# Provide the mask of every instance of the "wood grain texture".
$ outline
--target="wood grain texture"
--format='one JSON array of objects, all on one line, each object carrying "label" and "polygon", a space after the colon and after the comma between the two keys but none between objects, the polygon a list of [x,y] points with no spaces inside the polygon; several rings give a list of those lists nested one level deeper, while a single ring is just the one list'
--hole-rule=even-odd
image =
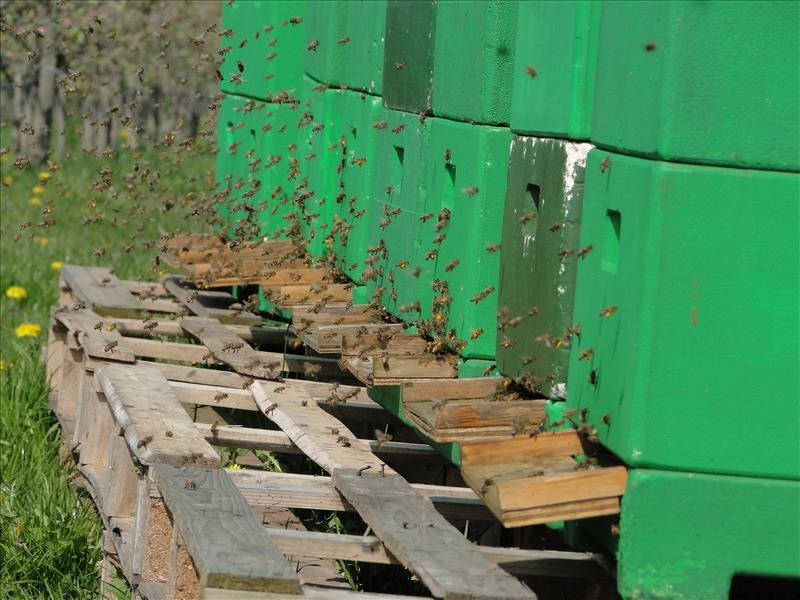
[{"label": "wood grain texture", "polygon": [[143,463],[148,465],[163,463],[179,466],[190,464],[197,465],[219,465],[219,457],[210,445],[203,439],[171,390],[167,381],[158,369],[135,366],[105,365],[97,370],[95,374],[118,425],[122,430],[131,452]]},{"label": "wood grain texture", "polygon": [[203,318],[215,319],[224,324],[259,325],[263,322],[260,316],[241,310],[232,310],[228,307],[236,302],[236,298],[225,292],[220,292],[194,289],[193,285],[178,276],[168,275],[161,280],[166,291],[173,295],[177,300],[193,314]]},{"label": "wood grain texture", "polygon": [[133,362],[135,358],[133,349],[116,329],[113,319],[106,319],[88,310],[77,311],[65,310],[54,312],[54,318],[66,327],[76,336],[81,346],[87,355],[97,358],[103,358],[125,362]]},{"label": "wood grain texture", "polygon": [[193,560],[202,587],[215,587],[238,590],[285,592],[299,592],[299,581],[294,570],[275,545],[243,497],[223,469],[178,468],[158,463],[154,468],[154,479]]},{"label": "wood grain texture", "polygon": [[434,379],[430,380],[419,379],[402,383],[402,403],[422,401],[431,401],[484,398],[497,390],[498,386],[502,384],[502,378],[497,377],[485,378],[462,378],[451,380]]},{"label": "wood grain texture", "polygon": [[73,265],[64,265],[60,271],[60,276],[69,288],[76,299],[85,303],[86,307],[103,316],[135,317],[145,310],[140,301],[107,268],[95,267],[84,267]]}]

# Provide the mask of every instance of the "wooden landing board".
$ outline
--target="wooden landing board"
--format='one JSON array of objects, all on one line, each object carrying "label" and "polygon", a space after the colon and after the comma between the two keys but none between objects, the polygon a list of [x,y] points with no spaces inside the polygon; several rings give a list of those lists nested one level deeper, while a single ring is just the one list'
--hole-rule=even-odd
[{"label": "wooden landing board", "polygon": [[[109,318],[109,322],[116,323],[118,331],[124,336],[150,338],[156,336],[184,336],[185,332],[176,320],[158,319],[145,321],[141,319]],[[283,346],[284,342],[292,348],[300,342],[288,331],[288,327],[261,325],[242,325],[223,323],[230,332],[251,344],[270,344]],[[155,323],[149,329],[146,325]]]},{"label": "wooden landing board", "polygon": [[265,363],[259,355],[253,348],[227,329],[218,321],[201,317],[184,317],[179,320],[182,329],[199,340],[211,353],[215,359],[225,364],[238,373],[255,377],[278,377],[283,361],[276,361],[278,365]]},{"label": "wooden landing board", "polygon": [[464,400],[413,402],[403,405],[404,415],[418,426],[427,436],[438,442],[454,441],[458,442],[469,441],[492,437],[513,437],[516,425],[521,422],[526,424],[529,429],[545,419],[545,400],[492,401],[477,400]]},{"label": "wooden landing board", "polygon": [[213,587],[241,590],[295,593],[299,591],[299,580],[292,566],[287,562],[225,471],[220,469],[179,468],[157,463],[154,467],[154,479],[191,555],[202,588]]},{"label": "wooden landing board", "polygon": [[372,356],[362,359],[358,357],[343,357],[341,362],[342,366],[361,382],[369,386],[398,386],[411,379],[429,379],[433,378],[452,379],[457,378],[458,357],[453,355],[443,355],[424,354],[420,355],[392,356],[386,357]]},{"label": "wooden landing board", "polygon": [[592,454],[596,448],[575,431],[571,430],[485,442],[466,443],[461,445],[462,477],[484,500],[492,512],[507,526],[517,526],[544,523],[555,520],[566,520],[619,513],[619,497],[624,493],[628,472],[624,466],[594,466],[580,468],[574,457]]},{"label": "wooden landing board", "polygon": [[487,559],[437,512],[432,503],[416,492],[403,478],[387,467],[339,421],[321,410],[298,385],[282,389],[271,382],[256,382],[250,388],[258,405],[266,415],[282,429],[307,456],[331,474],[335,486],[383,541],[389,551],[405,566],[419,576],[434,595],[441,598],[536,598],[531,591]]},{"label": "wooden landing board", "polygon": [[169,275],[162,280],[165,289],[176,298],[193,314],[200,317],[215,319],[224,324],[259,325],[263,322],[259,316],[249,312],[238,310],[233,310],[227,307],[236,302],[235,298],[226,292],[222,292],[194,289],[193,285],[177,276]]},{"label": "wooden landing board", "polygon": [[125,362],[135,362],[135,355],[133,349],[116,329],[113,320],[105,319],[96,314],[85,310],[81,311],[59,310],[53,313],[54,318],[65,326],[76,335],[79,343],[87,356]]},{"label": "wooden landing board", "polygon": [[281,308],[310,306],[319,303],[323,305],[331,304],[333,305],[346,303],[352,300],[352,284],[318,283],[320,284],[305,284],[262,286],[262,290],[266,298]]},{"label": "wooden landing board", "polygon": [[84,302],[86,307],[103,316],[134,317],[147,311],[145,307],[109,269],[97,267],[84,267],[72,265],[64,265],[60,271],[60,277],[72,292],[76,300]]},{"label": "wooden landing board", "polygon": [[428,349],[428,342],[423,338],[417,335],[406,335],[402,333],[402,327],[398,329],[392,329],[366,333],[362,332],[357,336],[350,333],[341,332],[341,352],[342,356],[374,355],[385,353],[392,356],[422,355]]},{"label": "wooden landing board", "polygon": [[480,378],[462,378],[450,380],[436,379],[429,380],[419,379],[403,382],[401,390],[403,404],[418,401],[442,401],[468,399],[483,399],[495,392],[504,380],[498,377],[482,377]]},{"label": "wooden landing board", "polygon": [[148,465],[163,463],[178,466],[188,465],[215,466],[219,464],[219,457],[198,431],[172,391],[163,375],[158,369],[135,366],[109,365],[102,366],[96,370],[95,376],[131,451],[141,462]]}]

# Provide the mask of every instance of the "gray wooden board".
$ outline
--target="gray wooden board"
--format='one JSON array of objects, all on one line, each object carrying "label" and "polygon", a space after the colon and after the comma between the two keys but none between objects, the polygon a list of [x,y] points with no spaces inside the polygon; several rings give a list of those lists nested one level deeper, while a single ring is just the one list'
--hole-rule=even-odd
[{"label": "gray wooden board", "polygon": [[[257,352],[239,337],[227,329],[217,320],[200,317],[185,317],[180,320],[180,325],[185,331],[198,339],[202,344],[206,346],[216,359],[225,364],[238,373],[258,377],[268,377],[277,375],[280,371],[281,363],[274,367],[264,362]],[[232,346],[237,348],[228,348]]]},{"label": "gray wooden board", "polygon": [[167,275],[162,281],[164,288],[177,299],[192,313],[200,317],[215,318],[222,323],[253,325],[260,325],[262,321],[261,317],[250,312],[232,310],[227,307],[236,302],[235,298],[226,292],[202,290],[196,290],[191,282],[174,275]]},{"label": "gray wooden board", "polygon": [[98,358],[105,358],[117,361],[128,362],[135,362],[135,355],[133,349],[116,329],[109,331],[108,326],[113,324],[113,320],[105,320],[100,316],[88,310],[77,311],[66,310],[53,312],[54,317],[71,331],[75,333],[81,346],[87,355]]},{"label": "gray wooden board", "polygon": [[129,447],[134,455],[145,464],[165,463],[178,466],[189,464],[202,465],[219,465],[219,456],[198,431],[172,391],[167,381],[158,369],[138,366],[125,366],[108,364],[97,369],[95,376],[100,385],[116,421],[122,430]]},{"label": "gray wooden board", "polygon": [[73,265],[65,265],[61,268],[60,275],[63,281],[68,285],[76,299],[85,302],[87,307],[104,316],[116,316],[121,317],[136,316],[146,311],[145,307],[109,269],[98,267],[84,267]]},{"label": "gray wooden board", "polygon": [[240,590],[284,592],[299,592],[299,580],[294,570],[274,543],[226,472],[220,469],[178,468],[158,463],[154,468],[155,481],[192,557],[202,587],[216,587]]},{"label": "gray wooden board", "polygon": [[402,563],[413,570],[435,597],[450,599],[475,598],[497,599],[536,598],[535,594],[515,578],[493,563],[438,513],[431,502],[416,492],[405,479],[397,475],[382,476],[378,473],[364,473],[360,475],[353,469],[336,469],[332,475],[334,485],[354,507],[362,518],[382,541],[386,548]]}]

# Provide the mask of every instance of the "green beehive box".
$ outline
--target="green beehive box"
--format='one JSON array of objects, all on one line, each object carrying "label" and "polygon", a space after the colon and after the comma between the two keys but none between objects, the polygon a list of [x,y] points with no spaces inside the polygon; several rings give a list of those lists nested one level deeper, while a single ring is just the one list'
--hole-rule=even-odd
[{"label": "green beehive box", "polygon": [[605,2],[602,8],[592,133],[592,140],[600,147],[672,160],[780,170],[800,170],[800,3],[710,2],[617,3]]},{"label": "green beehive box", "polygon": [[416,114],[386,110],[385,114],[386,128],[381,129],[374,158],[376,163],[375,184],[372,194],[373,202],[368,211],[370,223],[368,246],[384,245],[385,249],[371,267],[377,271],[374,284],[384,288],[383,303],[387,310],[406,319],[411,320],[418,317],[417,311],[401,311],[400,309],[419,300],[419,278],[415,273],[416,268],[421,267],[422,257],[421,239],[418,233],[421,215],[426,204],[426,179],[427,166],[424,159],[430,131],[430,119],[420,120]]},{"label": "green beehive box", "polygon": [[797,267],[800,262],[800,231],[798,227],[800,178],[797,174],[666,163],[592,150],[587,164],[580,246],[593,249],[578,265],[574,319],[581,327],[580,337],[573,340],[568,381],[570,407],[587,410],[586,423],[596,427],[599,440],[631,466],[800,479],[797,445],[800,410],[797,388],[800,372],[797,337],[800,324]]},{"label": "green beehive box", "polygon": [[[495,353],[497,294],[500,252],[492,247],[500,243],[508,166],[507,160],[511,134],[507,128],[474,125],[437,118],[427,119],[430,124],[430,140],[425,152],[427,191],[423,214],[427,215],[427,221],[412,223],[422,249],[416,266],[422,270],[417,280],[423,319],[428,320],[437,339],[454,328],[456,339],[468,342],[461,355],[470,358],[492,358]],[[449,219],[442,219],[443,210],[449,211]],[[446,283],[446,289],[441,288],[441,282]],[[449,295],[451,301],[443,304]]]},{"label": "green beehive box", "polygon": [[618,561],[618,584],[620,592],[625,599],[662,598],[702,598],[706,600],[727,600],[731,598],[790,598],[793,594],[770,592],[769,579],[757,580],[756,594],[729,596],[735,575],[800,578],[800,507],[800,482],[686,472],[675,472],[636,469],[629,472],[625,494],[622,500]]},{"label": "green beehive box", "polygon": [[343,115],[342,128],[345,139],[345,166],[343,174],[344,194],[337,199],[335,225],[338,229],[333,238],[333,247],[343,272],[355,281],[361,281],[365,265],[364,261],[371,238],[372,216],[375,210],[373,196],[376,186],[377,158],[377,147],[380,141],[393,136],[387,129],[378,129],[386,119],[380,97],[346,91],[343,96]]},{"label": "green beehive box", "polygon": [[456,0],[437,4],[434,37],[434,55],[432,109],[434,115],[456,120],[485,124],[507,124],[510,120],[512,76],[516,32],[515,23],[517,12],[516,3],[493,0]]},{"label": "green beehive box", "polygon": [[314,256],[326,256],[329,248],[325,241],[333,225],[333,216],[337,211],[336,201],[343,189],[343,175],[345,156],[343,117],[342,111],[344,91],[336,89],[314,90],[316,82],[306,77],[304,94],[306,99],[297,111],[300,125],[301,147],[298,152],[298,208],[302,214],[301,226],[305,237],[309,241],[308,250]]},{"label": "green beehive box", "polygon": [[305,67],[306,73],[317,81],[379,95],[382,89],[383,53],[383,43],[387,4],[386,0],[337,0],[326,2],[313,2],[309,3],[306,33],[306,52]]},{"label": "green beehive box", "polygon": [[592,104],[594,91],[597,44],[599,29],[600,3],[583,0],[567,0],[559,2],[519,2],[516,26],[516,50],[513,72],[513,86],[510,125],[514,132],[572,139],[588,139],[591,131]]},{"label": "green beehive box", "polygon": [[592,145],[555,139],[514,136],[511,144],[502,243],[502,261],[500,273],[497,359],[500,372],[513,378],[526,387],[552,398],[566,398],[567,372],[573,324],[572,313],[574,297],[576,264],[579,259],[579,240],[586,157]]},{"label": "green beehive box", "polygon": [[305,22],[306,2],[302,0],[285,0],[277,3],[264,0],[236,0],[232,3],[224,2],[222,12],[222,30],[229,33],[220,38],[220,46],[228,49],[219,68],[221,76],[220,89],[225,92],[260,99],[270,99],[284,92],[294,96],[298,93],[302,82],[305,33]]},{"label": "green beehive box", "polygon": [[436,22],[437,3],[423,0],[389,0],[386,15],[383,84],[384,105],[388,108],[418,113],[429,113],[432,106],[432,89],[434,70],[434,37]]},{"label": "green beehive box", "polygon": [[262,141],[262,133],[259,126],[259,110],[255,108],[259,103],[250,99],[230,95],[226,95],[220,100],[217,118],[217,139],[216,178],[219,191],[227,190],[227,197],[218,207],[219,214],[229,235],[235,235],[236,227],[245,227],[241,232],[247,237],[256,237],[258,233],[258,217],[254,210],[248,211],[245,207],[253,207],[260,191],[261,183],[257,165],[252,165],[249,161],[260,152]]}]

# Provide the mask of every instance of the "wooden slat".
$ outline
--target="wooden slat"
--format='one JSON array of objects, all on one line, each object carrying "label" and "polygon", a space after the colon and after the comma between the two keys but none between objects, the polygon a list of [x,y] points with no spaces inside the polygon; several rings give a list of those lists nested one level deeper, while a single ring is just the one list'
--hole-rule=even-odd
[{"label": "wooden slat", "polygon": [[400,330],[384,331],[382,336],[371,333],[360,335],[341,334],[341,355],[346,356],[354,356],[363,352],[370,355],[375,355],[384,352],[394,356],[401,355],[419,355],[426,351],[428,343],[425,339],[417,335],[403,335]]},{"label": "wooden slat", "polygon": [[[116,323],[118,331],[124,336],[149,338],[155,336],[184,336],[185,332],[176,320],[158,319],[145,321],[141,319],[109,318],[109,322]],[[230,332],[249,343],[282,345],[286,343],[292,348],[298,340],[288,332],[288,327],[255,325],[251,326],[223,323]],[[144,327],[149,323],[157,324],[152,329]]]},{"label": "wooden slat", "polygon": [[402,403],[421,401],[450,400],[484,398],[495,391],[502,382],[502,378],[485,378],[462,378],[450,380],[435,379],[431,380],[418,379],[402,383]]},{"label": "wooden slat", "polygon": [[166,380],[158,369],[135,366],[105,365],[96,370],[95,375],[118,424],[122,430],[131,452],[144,464],[165,463],[180,466],[189,464],[198,465],[219,465],[219,457],[213,449],[202,437],[170,389]]},{"label": "wooden slat", "polygon": [[100,315],[126,317],[139,315],[145,310],[141,302],[113,275],[109,269],[97,267],[82,267],[74,265],[64,265],[60,271],[60,277],[70,289],[76,299],[85,302],[86,307]]},{"label": "wooden slat", "polygon": [[[345,336],[351,337],[381,334],[400,333],[404,330],[404,325],[399,323],[370,322],[362,323],[358,322],[335,325],[331,324],[316,324],[311,326],[308,333],[309,345],[316,346],[317,351],[333,352],[337,353],[341,352],[342,340]],[[299,332],[300,328],[295,330]]]},{"label": "wooden slat", "polygon": [[436,378],[451,379],[457,377],[458,357],[425,354],[417,356],[397,356],[384,359],[379,357],[368,357],[364,359],[357,357],[347,357],[342,359],[341,365],[360,381],[368,385],[380,386],[384,385],[399,386],[409,379],[427,379]]},{"label": "wooden slat", "polygon": [[108,320],[88,311],[74,311],[65,310],[54,312],[54,317],[76,335],[81,346],[87,355],[97,358],[103,358],[125,362],[132,362],[136,359],[133,350],[124,338],[114,329],[109,330],[109,326],[113,326],[113,320]]},{"label": "wooden slat", "polygon": [[435,510],[433,504],[415,491],[406,480],[387,467],[340,422],[321,410],[296,386],[280,388],[271,382],[256,382],[250,388],[261,410],[286,433],[304,453],[331,474],[334,484],[402,564],[417,574],[435,596],[443,598],[535,598],[531,591],[488,560]]},{"label": "wooden slat", "polygon": [[299,581],[294,570],[277,548],[225,471],[218,469],[178,468],[158,463],[154,468],[156,483],[191,556],[199,577],[201,587],[216,587],[239,590],[285,592],[299,592]]},{"label": "wooden slat", "polygon": [[[187,286],[191,285],[177,276],[172,275],[165,277],[162,281],[165,289],[174,296],[193,314],[203,318],[215,319],[224,324],[260,325],[263,321],[259,316],[249,312],[233,310],[226,307],[235,302],[235,298],[226,293],[192,289]],[[228,305],[223,307],[213,305],[219,303]]]},{"label": "wooden slat", "polygon": [[[388,551],[378,536],[362,536],[269,528],[270,536],[283,553],[295,557],[310,557],[336,559],[379,564],[399,564],[398,560]],[[529,575],[570,578],[611,579],[609,575],[590,553],[546,550],[528,550],[483,546],[478,546],[479,550],[488,558],[509,572],[519,575]]]},{"label": "wooden slat", "polygon": [[262,287],[265,296],[277,305],[282,307],[291,306],[301,306],[312,305],[318,302],[333,303],[346,303],[352,299],[352,284],[343,284],[324,283],[320,284],[307,284],[281,285]]}]

